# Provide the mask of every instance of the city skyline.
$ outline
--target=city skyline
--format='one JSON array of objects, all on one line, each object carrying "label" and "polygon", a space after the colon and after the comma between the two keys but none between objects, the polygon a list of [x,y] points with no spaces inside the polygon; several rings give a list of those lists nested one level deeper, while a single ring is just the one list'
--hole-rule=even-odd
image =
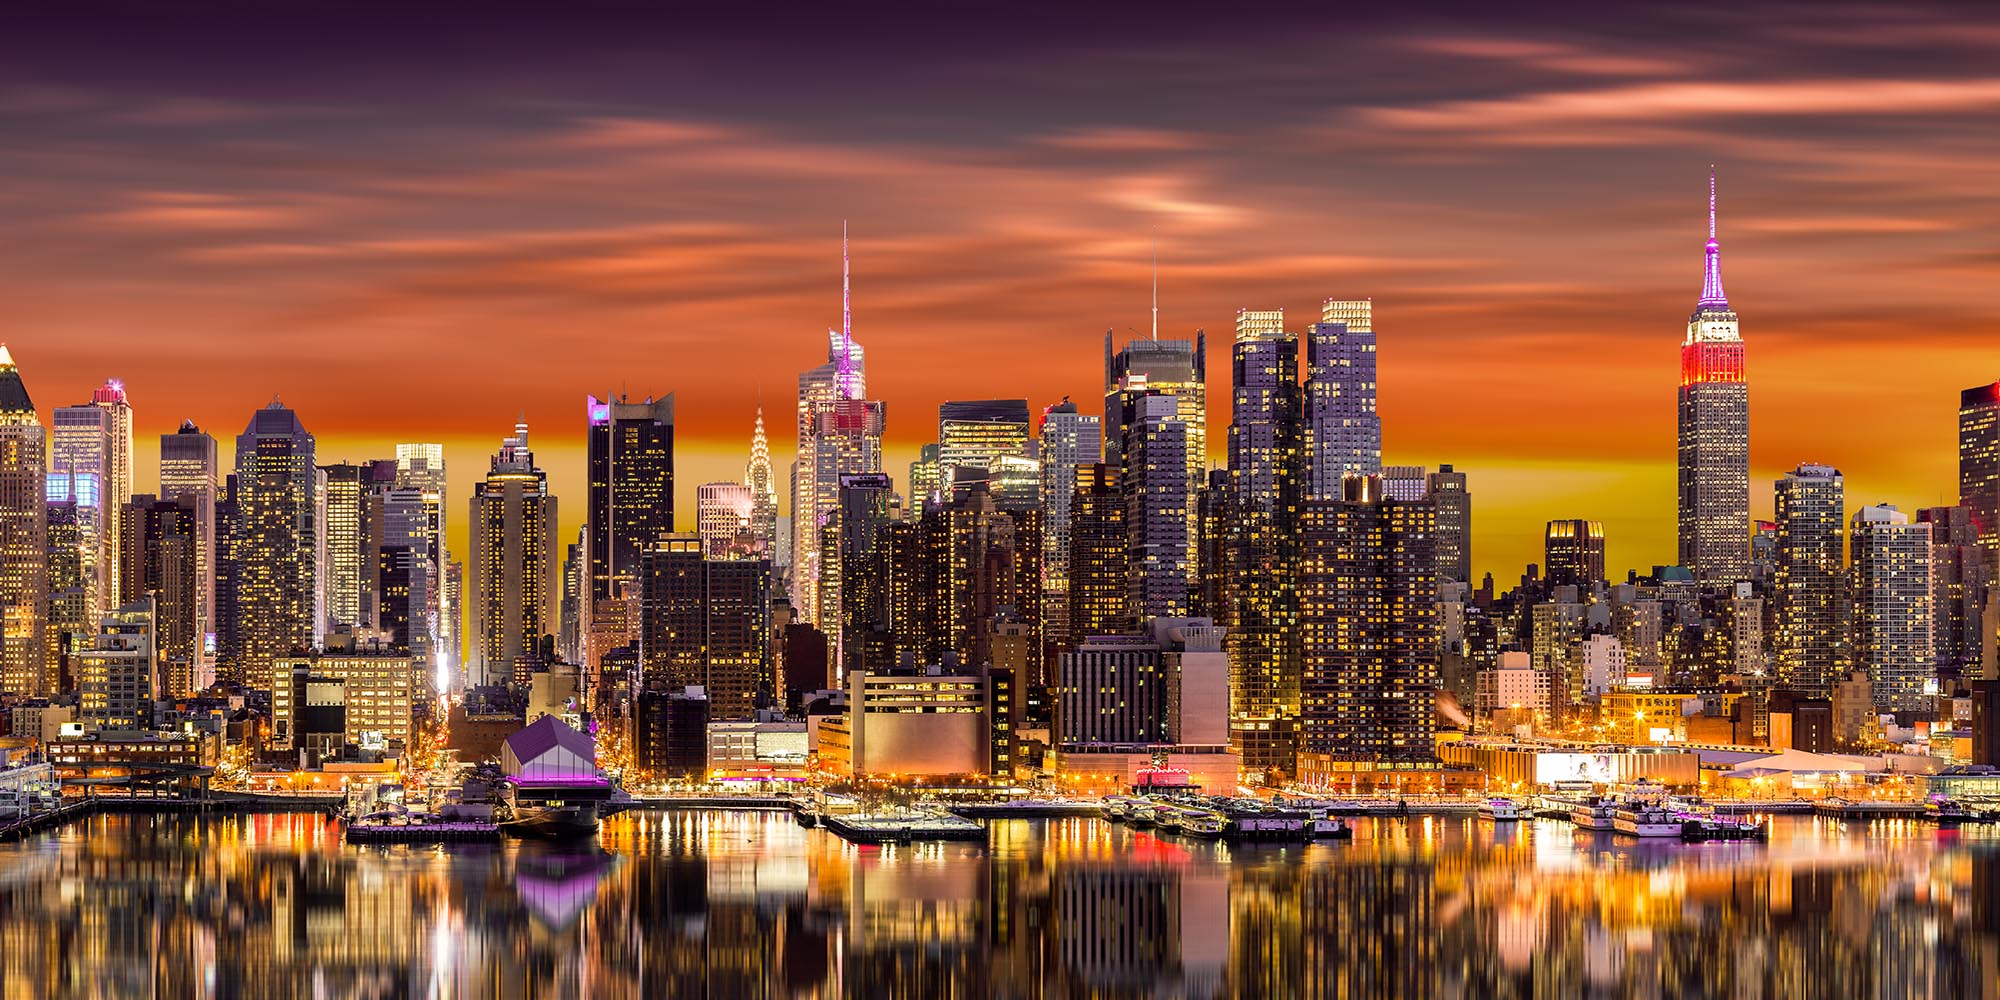
[{"label": "city skyline", "polygon": [[[1296,25],[1242,22],[1198,49],[1205,59],[1265,45],[1274,65],[1243,72],[1227,102],[1159,108],[1132,89],[1160,79],[1145,60],[1182,51],[1191,23],[1172,13],[1136,32],[1087,18],[1061,43],[1000,30],[977,42],[962,66],[927,58],[837,78],[816,95],[796,67],[755,84],[711,60],[634,70],[580,58],[619,47],[590,27],[553,38],[541,95],[462,65],[477,94],[429,104],[384,94],[446,30],[418,24],[406,47],[377,55],[369,80],[312,44],[276,45],[295,70],[276,90],[247,87],[252,60],[195,69],[151,55],[62,65],[31,49],[75,29],[45,25],[9,42],[11,192],[0,213],[17,237],[0,254],[0,323],[43,408],[82,404],[109,377],[127,383],[135,413],[136,489],[151,490],[156,437],[190,418],[220,439],[276,394],[314,430],[323,462],[384,457],[401,440],[445,443],[454,497],[467,497],[496,440],[525,409],[572,538],[584,498],[580,399],[616,374],[628,396],[677,395],[677,508],[690,513],[700,483],[739,479],[759,398],[775,417],[774,466],[793,446],[782,427],[796,373],[818,362],[822,331],[839,323],[834,229],[853,220],[855,337],[870,350],[870,396],[889,405],[883,466],[900,480],[944,399],[1093,400],[1101,336],[1146,337],[1157,241],[1161,338],[1226,337],[1237,308],[1289,310],[1297,326],[1326,298],[1372,298],[1377,315],[1385,464],[1453,464],[1475,497],[1473,568],[1505,582],[1536,556],[1549,519],[1603,520],[1611,572],[1673,561],[1673,356],[1699,280],[1704,167],[1718,162],[1731,298],[1751,317],[1751,514],[1771,516],[1771,482],[1806,461],[1842,469],[1854,508],[1887,500],[1907,510],[1955,501],[1951,396],[1984,376],[1958,367],[1996,316],[1976,292],[1993,263],[1977,244],[1995,209],[1981,171],[2000,88],[1983,73],[1994,39],[1937,8],[1883,16],[1836,8],[1812,32],[1755,12],[1708,13],[1714,43],[1691,55],[1665,32],[1363,19],[1339,45]],[[938,87],[890,120],[839,108],[917,73]],[[1346,53],[1338,93],[1314,87],[1309,54]],[[1008,95],[1030,65],[1076,103]],[[1209,393],[1209,454],[1220,463],[1228,399]],[[529,27],[512,22],[482,40],[496,53],[530,43]],[[986,128],[934,127],[942,108],[980,112]],[[808,46],[782,38],[761,42],[768,68]],[[862,47],[821,54],[836,68],[866,61]],[[728,97],[699,97],[701,80],[744,84]],[[249,18],[229,43],[277,31]],[[1687,15],[1640,14],[1656,30]]]}]

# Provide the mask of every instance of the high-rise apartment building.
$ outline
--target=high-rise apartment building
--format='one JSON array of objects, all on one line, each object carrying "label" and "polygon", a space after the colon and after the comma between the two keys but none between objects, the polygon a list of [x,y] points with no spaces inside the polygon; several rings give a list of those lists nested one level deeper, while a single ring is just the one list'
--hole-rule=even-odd
[{"label": "high-rise apartment building", "polygon": [[1715,223],[1715,183],[1711,172],[1708,241],[1706,245],[1702,289],[1681,349],[1681,376],[1678,396],[1678,530],[1680,562],[1700,579],[1725,582],[1747,578],[1749,566],[1748,448],[1749,416],[1744,344],[1739,333],[1738,314],[1730,307],[1721,281]]},{"label": "high-rise apartment building", "polygon": [[[107,512],[118,512],[132,497],[134,490],[134,456],[133,411],[121,381],[112,378],[93,390],[91,404],[104,412],[108,440],[104,464],[104,505]],[[110,566],[105,591],[107,596],[125,592],[121,577],[122,569],[115,562]],[[109,524],[108,553],[118,553],[124,549],[121,538],[122,524]]]},{"label": "high-rise apartment building", "polygon": [[1885,710],[1917,710],[1926,706],[1925,683],[1935,677],[1930,527],[1910,522],[1908,516],[1890,505],[1875,505],[1858,510],[1853,518],[1851,548],[1854,603],[1854,649],[1856,669],[1867,671],[1877,706]]},{"label": "high-rise apartment building", "polygon": [[617,597],[621,582],[636,581],[640,572],[640,556],[644,550],[674,528],[674,396],[634,402],[619,394],[587,398],[587,466],[588,484],[586,518],[593,601]]},{"label": "high-rise apartment building", "polygon": [[47,639],[44,624],[48,594],[47,554],[46,435],[17,367],[5,345],[0,345],[0,691],[36,696],[50,693],[50,680],[45,671]]},{"label": "high-rise apartment building", "polygon": [[1045,633],[1050,644],[1060,646],[1071,642],[1068,620],[1070,584],[1069,567],[1073,499],[1078,468],[1096,464],[1102,457],[1101,419],[1098,415],[1081,413],[1068,397],[1043,411],[1037,446],[1040,477],[1043,535],[1042,561]]},{"label": "high-rise apartment building", "polygon": [[319,592],[319,532],[314,518],[320,509],[314,439],[293,412],[276,400],[256,413],[237,440],[230,503],[233,514],[230,550],[238,676],[255,688],[272,690],[274,659],[317,645],[322,623],[316,597]]},{"label": "high-rise apartment building", "polygon": [[1120,468],[1106,463],[1097,463],[1075,469],[1071,510],[1069,572],[1069,625],[1072,641],[1123,631],[1132,618],[1128,610],[1128,572],[1129,542],[1125,521],[1126,508]]},{"label": "high-rise apartment building", "polygon": [[93,731],[143,732],[153,728],[156,702],[163,695],[152,598],[144,597],[106,612],[89,648],[77,655],[79,716]]},{"label": "high-rise apartment building", "polygon": [[890,528],[894,521],[895,495],[892,479],[884,473],[842,475],[838,502],[821,548],[825,554],[822,573],[839,578],[837,586],[825,589],[840,605],[834,610],[840,628],[828,633],[833,644],[832,661],[837,665],[836,684],[852,671],[887,667],[895,662],[890,606],[891,596],[891,557]]},{"label": "high-rise apartment building", "polygon": [[[558,631],[557,499],[549,492],[546,475],[536,464],[528,442],[527,425],[523,421],[492,458],[488,475],[476,486],[470,502],[471,591],[470,595],[472,652],[467,671],[470,684],[502,684],[513,678],[517,664],[535,657],[542,637]],[[606,510],[624,509],[612,502]]]},{"label": "high-rise apartment building", "polygon": [[[447,544],[449,499],[447,469],[441,443],[398,443],[392,487],[407,499],[413,494],[420,506],[420,519],[386,529],[399,536],[427,564],[421,567],[426,586],[408,596],[409,601],[419,602],[428,622],[425,648],[412,642],[405,647],[437,673],[456,667],[460,655],[463,609],[448,585],[454,564]],[[416,614],[414,609],[398,615],[399,619]]]},{"label": "high-rise apartment building", "polygon": [[1438,665],[1436,634],[1436,568],[1432,540],[1436,515],[1427,501],[1393,501],[1382,495],[1381,479],[1371,476],[1346,479],[1342,499],[1312,499],[1303,504],[1300,579],[1303,643],[1303,702],[1299,770],[1306,781],[1330,781],[1350,762],[1434,760],[1433,731]]},{"label": "high-rise apartment building", "polygon": [[91,403],[53,409],[46,498],[53,503],[74,503],[76,510],[79,554],[85,579],[82,616],[75,634],[87,645],[104,611],[119,604],[114,572],[119,552],[115,528],[122,501],[113,500],[110,483],[113,445],[111,411]]},{"label": "high-rise apartment building", "polygon": [[217,503],[220,484],[216,440],[191,421],[184,421],[174,433],[161,435],[158,477],[162,500],[189,499],[194,504],[196,535],[196,557],[195,660],[192,670],[200,688],[214,681],[216,633],[216,584],[218,568]]},{"label": "high-rise apartment building", "polygon": [[1200,546],[1197,501],[1207,479],[1208,454],[1205,333],[1197,330],[1195,340],[1133,340],[1114,354],[1111,332],[1107,331],[1105,342],[1105,405],[1104,410],[1105,462],[1124,467],[1122,450],[1129,435],[1125,422],[1131,401],[1146,394],[1173,397],[1187,438],[1185,495],[1188,507],[1185,519],[1188,580],[1191,585],[1198,581],[1199,566],[1195,554]]},{"label": "high-rise apartment building", "polygon": [[368,467],[348,463],[320,466],[322,488],[319,518],[326,561],[322,581],[326,619],[323,628],[374,628],[373,601],[375,567],[372,553],[370,516],[374,490]]},{"label": "high-rise apartment building", "polygon": [[1777,685],[1811,697],[1830,697],[1835,683],[1849,670],[1849,623],[1852,606],[1848,599],[1845,566],[1845,531],[1844,483],[1839,471],[1825,465],[1803,464],[1776,482],[1774,490],[1777,532],[1774,596],[1776,624]]},{"label": "high-rise apartment building", "polygon": [[143,493],[132,497],[122,510],[121,536],[121,607],[147,600],[152,601],[153,639],[159,671],[158,697],[182,697],[205,688],[214,681],[205,671],[200,651],[203,638],[198,627],[201,584],[199,557],[202,522],[197,498],[185,494],[170,500]]},{"label": "high-rise apartment building", "polygon": [[1376,335],[1372,328],[1372,300],[1325,300],[1321,322],[1312,325],[1307,336],[1307,374],[1305,386],[1305,444],[1308,498],[1341,499],[1345,476],[1376,475],[1381,471],[1381,427],[1377,409]]},{"label": "high-rise apartment building", "polygon": [[1230,671],[1229,744],[1247,774],[1291,774],[1296,760],[1302,669],[1297,582],[1298,508],[1303,491],[1304,435],[1298,336],[1284,331],[1282,310],[1241,310],[1232,351],[1232,418],[1228,433],[1227,471],[1220,510],[1221,565],[1205,569],[1204,576],[1219,581]]},{"label": "high-rise apartment building", "polygon": [[1471,583],[1471,538],[1472,504],[1466,474],[1446,464],[1428,476],[1426,493],[1433,505],[1436,515],[1435,547],[1438,559],[1438,575],[1440,584],[1452,582]]},{"label": "high-rise apartment building", "polygon": [[2000,381],[1962,390],[1958,415],[1958,450],[1960,505],[1966,507],[1995,574],[2000,576]]},{"label": "high-rise apartment building", "polygon": [[1985,637],[1982,621],[1994,577],[1968,507],[1958,506],[1920,508],[1916,521],[1930,528],[1934,648],[1935,661],[1941,682],[1978,677],[1982,653],[1989,640]]},{"label": "high-rise apartment building", "polygon": [[1189,567],[1195,562],[1190,546],[1189,518],[1195,513],[1185,472],[1192,431],[1180,412],[1178,399],[1171,396],[1148,393],[1141,395],[1128,394],[1118,422],[1123,430],[1121,453],[1127,539],[1127,614],[1137,619],[1184,617],[1189,607]]},{"label": "high-rise apartment building", "polygon": [[1587,595],[1593,585],[1605,580],[1605,536],[1602,522],[1578,519],[1550,520],[1545,527],[1545,549],[1544,578],[1551,587],[1574,586]]},{"label": "high-rise apartment building", "polygon": [[640,603],[639,654],[640,668],[634,704],[644,692],[678,691],[694,685],[705,689],[712,719],[747,719],[753,714],[759,692],[766,687],[770,638],[769,563],[762,559],[717,560],[704,558],[699,537],[694,533],[672,533],[645,551]]}]

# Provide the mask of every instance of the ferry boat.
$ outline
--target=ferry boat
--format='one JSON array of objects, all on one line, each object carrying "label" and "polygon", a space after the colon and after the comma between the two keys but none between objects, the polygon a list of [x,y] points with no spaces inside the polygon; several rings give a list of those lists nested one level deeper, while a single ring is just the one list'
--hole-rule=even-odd
[{"label": "ferry boat", "polygon": [[1181,831],[1183,822],[1183,811],[1180,807],[1163,803],[1155,803],[1152,807],[1155,827],[1163,831],[1171,833]]},{"label": "ferry boat", "polygon": [[1154,825],[1156,817],[1155,812],[1156,808],[1153,803],[1142,800],[1133,800],[1126,818],[1127,823],[1136,828],[1145,828]]},{"label": "ferry boat", "polygon": [[1496,796],[1481,802],[1479,806],[1479,814],[1483,818],[1497,822],[1515,821],[1519,819],[1520,813],[1518,804],[1510,798]]},{"label": "ferry boat", "polygon": [[1973,818],[1970,812],[1959,803],[1953,800],[1939,797],[1926,803],[1926,816],[1943,828],[1954,828]]},{"label": "ferry boat", "polygon": [[1593,831],[1607,832],[1616,830],[1617,805],[1613,800],[1592,796],[1570,803],[1569,818],[1577,827]]},{"label": "ferry boat", "polygon": [[1619,833],[1640,838],[1679,838],[1684,834],[1685,822],[1681,817],[1661,806],[1657,801],[1629,800],[1617,806],[1614,817],[1614,830]]},{"label": "ferry boat", "polygon": [[1229,819],[1221,813],[1208,809],[1191,808],[1180,810],[1180,828],[1182,833],[1207,839],[1219,838],[1225,835],[1229,828]]}]

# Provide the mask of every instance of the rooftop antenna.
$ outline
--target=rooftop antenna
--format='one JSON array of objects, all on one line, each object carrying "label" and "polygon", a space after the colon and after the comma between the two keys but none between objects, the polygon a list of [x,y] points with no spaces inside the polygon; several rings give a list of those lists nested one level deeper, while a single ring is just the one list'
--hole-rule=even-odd
[{"label": "rooftop antenna", "polygon": [[842,227],[842,244],[843,274],[842,278],[843,308],[842,330],[843,338],[851,341],[851,310],[850,273],[848,243],[848,221],[844,219]]},{"label": "rooftop antenna", "polygon": [[1152,244],[1152,255],[1153,259],[1152,270],[1152,330],[1151,339],[1156,342],[1158,338],[1158,266],[1157,237],[1156,232]]},{"label": "rooftop antenna", "polygon": [[1709,204],[1709,239],[1713,242],[1716,238],[1716,169],[1715,164],[1711,163],[1710,193]]}]

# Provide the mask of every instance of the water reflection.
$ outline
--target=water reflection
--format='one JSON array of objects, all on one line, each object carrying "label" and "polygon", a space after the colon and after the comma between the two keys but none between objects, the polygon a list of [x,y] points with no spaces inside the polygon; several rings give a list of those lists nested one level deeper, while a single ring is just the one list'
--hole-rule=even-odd
[{"label": "water reflection", "polygon": [[1840,825],[1815,818],[1779,819],[1770,845],[1633,843],[1547,821],[1504,826],[1435,818],[1363,823],[1352,844],[1243,849],[1164,838],[1093,821],[1003,822],[987,849],[962,845],[862,849],[768,813],[686,813],[625,816],[608,823],[598,844],[350,848],[331,822],[313,817],[187,818],[102,817],[42,839],[0,846],[0,997],[476,997],[505,996],[1208,997],[1813,996],[1836,984],[1845,996],[1991,996],[2000,980],[2000,831],[1942,832],[1915,822]]}]

